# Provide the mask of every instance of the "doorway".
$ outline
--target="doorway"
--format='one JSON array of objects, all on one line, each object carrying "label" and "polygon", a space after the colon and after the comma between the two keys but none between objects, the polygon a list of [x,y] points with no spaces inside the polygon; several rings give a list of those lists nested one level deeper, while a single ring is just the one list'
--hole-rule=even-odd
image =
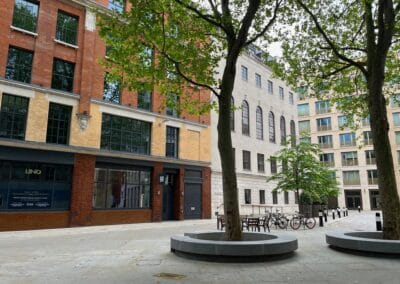
[{"label": "doorway", "polygon": [[380,202],[380,195],[378,190],[370,190],[370,202],[371,210],[379,210],[381,209]]},{"label": "doorway", "polygon": [[163,187],[162,218],[163,221],[168,220],[174,220],[174,191],[176,179],[176,175],[171,173],[167,173],[166,175],[165,173],[165,182]]},{"label": "doorway", "polygon": [[362,210],[362,203],[361,194],[361,190],[345,190],[345,197],[346,207],[349,209],[358,209],[358,207],[359,205]]}]

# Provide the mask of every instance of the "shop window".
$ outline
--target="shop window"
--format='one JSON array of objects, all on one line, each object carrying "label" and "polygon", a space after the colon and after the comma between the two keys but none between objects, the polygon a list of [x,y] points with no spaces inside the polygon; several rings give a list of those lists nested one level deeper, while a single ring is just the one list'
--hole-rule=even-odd
[{"label": "shop window", "polygon": [[138,102],[137,107],[144,110],[151,111],[152,96],[152,92],[148,90],[140,90],[138,93]]},{"label": "shop window", "polygon": [[102,120],[101,145],[101,149],[136,153],[150,155],[150,141],[151,123],[142,121],[103,113]]},{"label": "shop window", "polygon": [[56,39],[69,44],[76,45],[77,45],[77,41],[78,27],[79,19],[77,16],[73,16],[59,10],[57,20],[56,35]]},{"label": "shop window", "polygon": [[179,134],[179,128],[178,128],[167,126],[166,131],[166,157],[177,158],[178,158]]},{"label": "shop window", "polygon": [[12,25],[15,27],[28,31],[35,33],[36,32],[38,15],[39,6],[36,1],[22,0],[15,0]]},{"label": "shop window", "polygon": [[5,78],[8,79],[29,83],[31,82],[31,74],[32,68],[33,52],[18,48],[14,47],[10,47],[8,53],[8,58],[5,75]]},{"label": "shop window", "polygon": [[70,125],[72,107],[58,104],[54,103],[50,103],[49,109],[47,131],[47,136],[46,141],[47,143],[64,144],[68,144]]},{"label": "shop window", "polygon": [[68,92],[72,92],[73,90],[74,72],[75,64],[59,59],[55,58],[53,64],[52,84],[52,88]]},{"label": "shop window", "polygon": [[119,104],[121,100],[121,86],[120,81],[112,78],[111,77],[107,72],[104,77],[104,83],[103,100],[105,101]]},{"label": "shop window", "polygon": [[23,140],[25,139],[25,132],[29,100],[28,98],[6,94],[3,93],[1,102],[0,119],[0,137],[5,138]]}]

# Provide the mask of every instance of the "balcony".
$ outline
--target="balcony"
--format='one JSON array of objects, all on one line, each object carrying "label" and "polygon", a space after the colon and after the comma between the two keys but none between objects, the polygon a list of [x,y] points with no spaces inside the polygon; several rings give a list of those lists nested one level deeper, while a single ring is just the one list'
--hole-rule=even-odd
[{"label": "balcony", "polygon": [[350,159],[346,160],[342,160],[342,166],[357,166],[358,164],[358,159]]},{"label": "balcony", "polygon": [[319,143],[319,147],[323,149],[329,148],[333,148],[333,144],[331,143]]},{"label": "balcony", "polygon": [[375,165],[376,163],[376,158],[367,158],[366,160],[366,164],[369,165]]},{"label": "balcony", "polygon": [[332,129],[331,125],[319,125],[317,128],[318,131],[327,131]]}]

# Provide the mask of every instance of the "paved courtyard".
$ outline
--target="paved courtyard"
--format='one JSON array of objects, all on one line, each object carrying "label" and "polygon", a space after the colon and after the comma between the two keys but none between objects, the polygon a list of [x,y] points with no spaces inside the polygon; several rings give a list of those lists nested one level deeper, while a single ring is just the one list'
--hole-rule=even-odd
[{"label": "paved courtyard", "polygon": [[[350,216],[333,222],[329,219],[328,225],[312,230],[287,231],[298,236],[299,248],[291,258],[259,263],[236,264],[212,263],[183,259],[170,253],[169,236],[186,232],[216,230],[216,220],[205,220],[91,227],[0,233],[0,283],[212,283],[390,283],[400,283],[400,258],[389,258],[350,254],[334,250],[326,245],[324,232],[335,229],[375,230],[375,212],[350,212]],[[176,274],[174,278],[162,272]]]}]

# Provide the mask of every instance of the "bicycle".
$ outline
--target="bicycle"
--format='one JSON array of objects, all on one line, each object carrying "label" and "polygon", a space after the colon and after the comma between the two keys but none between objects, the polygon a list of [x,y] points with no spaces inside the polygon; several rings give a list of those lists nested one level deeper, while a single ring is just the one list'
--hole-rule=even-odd
[{"label": "bicycle", "polygon": [[279,213],[278,209],[276,213],[270,213],[270,215],[268,219],[268,225],[270,229],[273,226],[271,225],[275,225],[276,229],[278,227],[281,229],[286,229],[288,225],[288,220],[286,216],[282,213]]},{"label": "bicycle", "polygon": [[312,229],[315,227],[316,223],[316,221],[314,217],[307,217],[304,215],[297,212],[296,213],[290,221],[290,225],[293,230],[296,230],[300,228],[301,224],[303,224],[304,228],[304,230],[306,226],[308,229]]}]

